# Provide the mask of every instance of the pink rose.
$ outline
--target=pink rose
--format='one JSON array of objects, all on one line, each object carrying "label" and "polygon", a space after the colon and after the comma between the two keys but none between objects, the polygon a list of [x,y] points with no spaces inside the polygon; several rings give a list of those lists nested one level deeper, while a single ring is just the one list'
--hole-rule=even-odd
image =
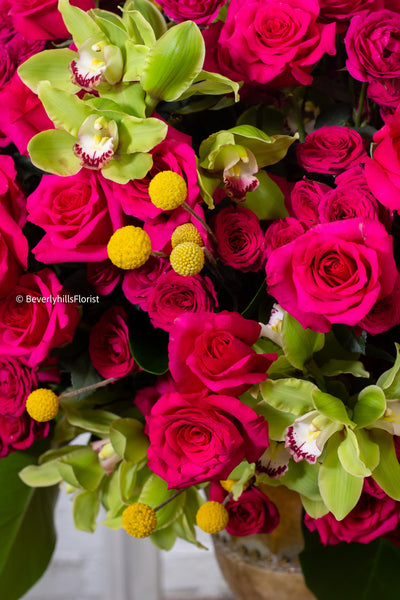
[{"label": "pink rose", "polygon": [[47,437],[49,430],[49,423],[39,423],[30,418],[26,412],[18,417],[0,415],[0,458],[6,456],[16,450],[24,450],[30,447],[37,439]]},{"label": "pink rose", "polygon": [[275,87],[294,85],[309,85],[312,81],[311,70],[324,53],[335,54],[335,46],[334,42],[335,24],[327,25],[317,22],[320,8],[317,0],[299,1],[301,0],[272,0],[267,4],[262,0],[250,0],[244,4],[241,0],[231,0],[228,9],[227,19],[221,30],[218,43],[223,48],[222,52],[228,55],[225,59],[236,74],[235,80],[243,80],[248,83],[265,84]]},{"label": "pink rose", "polygon": [[163,212],[152,204],[148,192],[148,187],[152,178],[160,171],[170,170],[179,174],[185,179],[188,189],[187,204],[193,206],[199,198],[199,192],[196,159],[196,155],[190,144],[177,139],[173,129],[169,128],[168,137],[151,151],[153,161],[153,165],[148,174],[142,179],[136,179],[125,185],[111,184],[113,196],[120,202],[125,213],[146,221],[159,215]]},{"label": "pink rose", "polygon": [[348,57],[346,66],[350,74],[356,79],[364,82],[379,79],[385,79],[399,77],[400,73],[400,13],[389,10],[377,10],[372,12],[364,11],[353,17],[345,38],[345,44]]},{"label": "pink rose", "polygon": [[301,143],[297,146],[297,156],[299,165],[309,172],[322,173],[336,175],[349,168],[363,162],[367,156],[363,139],[359,133],[347,127],[337,126],[324,126],[307,135],[305,142]]},{"label": "pink rose", "polygon": [[381,110],[381,117],[385,120],[387,115],[394,113],[400,102],[400,81],[397,77],[393,79],[375,80],[368,83],[367,94],[368,98],[377,103]]},{"label": "pink rose", "polygon": [[17,147],[22,154],[27,154],[27,145],[31,138],[39,132],[44,130],[53,129],[54,125],[47,115],[42,104],[37,95],[32,92],[28,87],[24,85],[16,73],[11,80],[0,90],[0,104],[2,108],[2,115],[1,130]]},{"label": "pink rose", "polygon": [[[228,534],[234,536],[244,536],[256,534],[267,534],[272,532],[279,524],[279,512],[276,506],[262,491],[252,485],[251,487],[243,491],[238,500],[236,501],[231,498],[225,505],[229,515],[229,522],[225,529]],[[228,494],[219,483],[213,482],[210,487],[210,500],[222,503]]]},{"label": "pink rose", "polygon": [[20,274],[27,268],[28,246],[28,242],[21,229],[9,214],[4,206],[0,204],[0,298],[2,298],[14,289],[17,284]]},{"label": "pink rose", "polygon": [[98,262],[89,262],[87,268],[87,281],[94,287],[96,294],[103,295],[108,295],[113,291],[118,284],[124,271],[113,265],[109,259],[106,260]]},{"label": "pink rose", "polygon": [[68,177],[62,177],[55,175],[44,175],[38,187],[27,199],[28,220],[41,227],[47,232],[33,250],[37,260],[47,264],[61,262],[96,262],[108,259],[107,244],[113,232],[126,224],[119,204],[112,194],[112,189],[97,171],[83,169],[75,175]]},{"label": "pink rose", "polygon": [[12,358],[0,357],[0,415],[19,417],[25,412],[26,399],[32,390],[38,387],[37,367],[30,368],[25,365],[17,358]]},{"label": "pink rose", "polygon": [[358,166],[349,169],[336,177],[335,181],[336,189],[331,189],[322,197],[318,207],[320,221],[321,223],[351,218],[372,219],[380,220],[390,230],[392,220],[388,210],[380,204],[372,193],[368,185],[363,169]]},{"label": "pink rose", "polygon": [[321,9],[320,16],[324,21],[347,21],[356,14],[367,9],[371,11],[379,8],[381,3],[380,0],[319,0]]},{"label": "pink rose", "polygon": [[387,116],[385,126],[374,135],[374,141],[376,145],[372,159],[367,157],[365,167],[365,174],[367,179],[368,185],[372,192],[380,202],[391,210],[400,210],[400,132],[399,128],[400,122],[400,104],[393,115]]},{"label": "pink rose", "polygon": [[[56,0],[24,0],[13,0],[10,12],[15,29],[27,38],[40,40],[49,39],[51,40],[63,38],[68,39],[70,35],[64,24],[61,14],[58,10],[58,1]],[[76,6],[85,11],[96,7],[93,0],[70,0],[71,5]]]},{"label": "pink rose", "polygon": [[303,222],[309,227],[318,223],[319,221],[319,214],[318,207],[322,197],[332,189],[324,184],[304,178],[303,180],[296,182],[292,190],[290,200],[291,209],[289,212],[298,219]]},{"label": "pink rose", "polygon": [[288,217],[272,222],[268,228],[265,235],[265,244],[267,257],[276,249],[291,242],[303,234],[306,230],[305,225],[297,219],[292,217]]},{"label": "pink rose", "polygon": [[113,306],[106,310],[103,314],[99,321],[93,326],[90,334],[89,347],[90,356],[94,367],[104,378],[114,378],[123,377],[131,373],[135,367],[135,363],[129,345],[129,332],[127,324],[127,316],[125,310],[119,306]]},{"label": "pink rose", "polygon": [[160,0],[159,4],[168,17],[178,23],[187,20],[193,21],[200,26],[210,23],[217,17],[219,10],[228,0]]},{"label": "pink rose", "polygon": [[368,313],[357,325],[360,327],[372,335],[376,335],[385,332],[399,324],[400,320],[400,275],[398,275],[396,279],[393,291],[389,294],[376,302]]},{"label": "pink rose", "polygon": [[399,523],[400,515],[400,503],[385,495],[382,499],[364,492],[359,501],[354,509],[341,521],[337,521],[333,515],[329,513],[323,517],[316,519],[312,519],[309,515],[305,515],[305,524],[310,531],[317,530],[324,545],[333,545],[343,542],[354,542],[366,544],[377,538],[394,530]]},{"label": "pink rose", "polygon": [[170,392],[176,392],[176,385],[169,373],[167,373],[161,376],[158,376],[154,385],[142,388],[135,393],[134,403],[146,418],[149,416],[154,405],[159,399],[163,395]]},{"label": "pink rose", "polygon": [[256,415],[254,411],[236,398],[222,395],[210,395],[204,398],[186,397],[178,393],[167,393],[156,402],[147,420],[146,431],[150,440],[150,446],[148,450],[148,467],[167,482],[169,488],[180,488],[198,484],[205,481],[226,479],[234,468],[244,459],[251,463],[257,461],[268,445],[268,425],[264,418]]},{"label": "pink rose", "polygon": [[13,159],[9,156],[5,155],[0,155],[0,205],[5,207],[6,210],[16,223],[22,228],[26,222],[26,206],[25,197],[21,189],[15,181],[17,174],[15,168]]},{"label": "pink rose", "polygon": [[44,269],[33,274],[29,273],[21,276],[13,291],[0,301],[0,354],[9,357],[20,357],[28,366],[35,366],[45,359],[52,349],[72,341],[75,330],[79,320],[79,314],[77,305],[67,302],[59,301],[66,293],[56,276],[50,269]]},{"label": "pink rose", "polygon": [[316,331],[325,332],[329,331],[333,323],[355,325],[364,319],[376,302],[392,293],[398,275],[392,249],[392,238],[380,222],[367,220],[351,219],[315,226],[294,241],[273,251],[268,259],[266,268],[268,292],[278,301],[280,305],[299,321],[304,328],[310,327]]},{"label": "pink rose", "polygon": [[163,273],[171,270],[170,264],[168,259],[155,256],[151,256],[144,265],[136,269],[128,271],[124,274],[122,285],[122,290],[128,300],[133,304],[140,306],[143,310],[147,311],[148,297],[154,287]]},{"label": "pink rose", "polygon": [[272,361],[276,359],[276,354],[257,354],[252,346],[260,336],[261,328],[259,323],[244,318],[239,313],[224,311],[216,314],[209,312],[187,313],[176,319],[170,333],[169,350],[169,365],[171,374],[177,385],[177,389],[183,393],[199,392],[206,388],[219,393],[238,396],[245,392],[252,385],[265,380]]},{"label": "pink rose", "polygon": [[210,278],[197,275],[186,277],[178,274],[171,270],[163,273],[150,291],[147,301],[147,311],[154,326],[170,331],[176,317],[188,312],[192,313],[206,311],[212,311],[218,304],[215,290]]},{"label": "pink rose", "polygon": [[240,270],[244,272],[257,271],[261,269],[265,262],[264,234],[261,228],[259,220],[252,210],[238,206],[229,206],[219,212],[216,216],[212,223],[215,235],[218,241],[218,255],[223,263]]}]

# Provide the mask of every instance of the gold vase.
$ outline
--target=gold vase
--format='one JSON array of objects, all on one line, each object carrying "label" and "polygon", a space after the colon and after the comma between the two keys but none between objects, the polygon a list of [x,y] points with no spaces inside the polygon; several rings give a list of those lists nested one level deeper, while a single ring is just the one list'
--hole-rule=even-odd
[{"label": "gold vase", "polygon": [[270,534],[259,534],[243,537],[235,537],[222,534],[214,536],[214,545],[219,566],[226,581],[237,600],[315,600],[315,597],[305,585],[298,558],[304,544],[301,530],[302,506],[298,494],[282,486],[274,487],[264,485],[259,488],[277,505],[280,515],[280,522],[277,528]]}]

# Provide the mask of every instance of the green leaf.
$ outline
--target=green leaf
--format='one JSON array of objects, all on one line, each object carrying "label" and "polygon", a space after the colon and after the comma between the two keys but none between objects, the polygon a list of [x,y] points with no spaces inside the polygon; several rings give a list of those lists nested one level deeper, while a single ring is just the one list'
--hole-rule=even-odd
[{"label": "green leaf", "polygon": [[144,425],[137,420],[129,417],[124,419],[116,419],[112,424],[110,428],[110,441],[116,453],[123,459],[132,463],[137,463],[141,460],[146,457],[149,444],[149,440],[144,433]]},{"label": "green leaf", "polygon": [[98,454],[88,446],[84,448],[58,459],[57,464],[60,474],[65,481],[75,487],[82,488],[93,491],[97,488],[105,473],[98,461]]},{"label": "green leaf", "polygon": [[100,507],[100,503],[97,492],[85,490],[76,495],[73,502],[73,518],[76,529],[92,533],[95,531],[97,525],[96,520]]},{"label": "green leaf", "polygon": [[78,408],[72,404],[65,403],[65,400],[61,400],[64,412],[69,422],[75,426],[103,437],[108,435],[111,423],[118,418],[118,415],[101,409]]},{"label": "green leaf", "polygon": [[246,194],[246,200],[240,205],[251,210],[252,210],[260,220],[273,220],[283,218],[289,216],[284,201],[284,195],[277,184],[271,179],[265,171],[261,170],[255,175],[259,182],[259,185],[257,189]]},{"label": "green leaf", "polygon": [[253,105],[244,111],[239,117],[237,123],[239,125],[248,124],[269,133],[269,135],[280,134],[284,128],[285,118],[283,114],[274,107],[261,105]]},{"label": "green leaf", "polygon": [[322,349],[324,345],[325,339],[324,334],[315,332],[310,329],[304,329],[296,319],[287,312],[284,315],[282,323],[282,339],[284,352],[289,361],[297,368],[301,370],[306,362],[312,357],[314,353]]},{"label": "green leaf", "polygon": [[388,398],[395,398],[398,394],[399,389],[400,373],[400,344],[395,343],[396,351],[396,359],[394,364],[392,368],[382,374],[377,381],[377,385],[383,389],[385,393]]},{"label": "green leaf", "polygon": [[133,43],[131,40],[127,40],[126,45],[127,60],[126,69],[123,78],[123,82],[134,82],[139,80],[141,76],[147,54],[148,54],[149,48],[146,46]]},{"label": "green leaf", "polygon": [[124,4],[123,11],[123,20],[128,31],[131,37],[135,37],[135,32],[137,36],[137,30],[135,26],[132,22],[134,23],[134,17],[132,20],[132,13],[135,9],[140,12],[151,26],[157,40],[160,36],[164,34],[167,28],[165,20],[162,15],[162,14],[150,0],[130,0]]},{"label": "green leaf", "polygon": [[178,536],[175,530],[174,523],[164,528],[158,529],[150,535],[150,539],[155,546],[162,550],[168,551],[172,549]]},{"label": "green leaf", "polygon": [[355,477],[346,471],[341,464],[338,454],[338,448],[342,441],[343,437],[341,433],[337,433],[330,438],[327,444],[325,459],[320,467],[318,480],[320,492],[324,503],[337,520],[342,520],[356,505],[361,495],[363,484],[363,477]]},{"label": "green leaf", "polygon": [[93,109],[80,99],[74,94],[53,88],[49,81],[40,81],[37,86],[39,99],[40,99],[48,116],[52,120],[55,125],[56,129],[63,129],[76,138],[79,130],[83,122],[93,113]]},{"label": "green leaf", "polygon": [[108,89],[101,89],[101,97],[115,102],[115,106],[126,113],[135,117],[141,118],[145,118],[145,109],[144,92],[139,83],[118,83]]},{"label": "green leaf", "polygon": [[315,519],[320,518],[324,516],[329,512],[325,504],[321,501],[315,500],[311,500],[307,497],[302,495],[301,498],[304,509],[308,514],[310,516]]},{"label": "green leaf", "polygon": [[377,444],[371,440],[370,431],[362,429],[356,429],[354,432],[357,438],[358,446],[360,450],[360,457],[368,469],[372,471],[376,468],[379,463],[380,457],[380,452],[378,444]]},{"label": "green leaf", "polygon": [[[144,370],[155,375],[161,375],[167,372],[168,368],[168,334],[163,330],[154,328],[151,323],[146,312],[139,310],[130,312],[129,319],[129,330],[131,333],[130,341],[132,353],[136,363]],[[157,348],[157,353],[154,352],[154,348]]]},{"label": "green leaf", "polygon": [[119,467],[119,482],[120,494],[122,502],[129,504],[131,501],[133,493],[135,488],[137,477],[137,473],[141,466],[141,463],[131,463],[127,461],[122,461]]},{"label": "green leaf", "polygon": [[340,444],[338,448],[338,456],[343,467],[347,472],[356,477],[367,477],[371,475],[371,470],[366,467],[360,456],[360,451],[357,438],[354,432],[347,428],[345,439]]},{"label": "green leaf", "polygon": [[380,455],[380,460],[378,465],[372,473],[372,476],[378,484],[388,495],[396,500],[400,500],[400,465],[396,455],[394,443],[392,435],[382,430],[374,429],[370,431],[371,441],[375,442],[379,447]]},{"label": "green leaf", "polygon": [[122,185],[127,184],[130,180],[141,179],[146,175],[153,165],[152,155],[146,153],[136,152],[138,153],[121,155],[107,163],[102,170],[102,175],[106,178]]},{"label": "green leaf", "polygon": [[41,170],[64,177],[74,175],[81,170],[80,160],[73,152],[73,148],[77,138],[62,130],[48,130],[37,133],[29,142],[27,147],[32,163]]},{"label": "green leaf", "polygon": [[[103,380],[103,379],[93,366],[89,352],[85,351],[74,360],[70,368],[72,386],[75,391],[98,383]],[[94,390],[77,394],[76,398],[79,402],[92,393]]]},{"label": "green leaf", "polygon": [[70,5],[68,0],[59,0],[58,4],[58,8],[61,13],[67,29],[71,33],[75,43],[78,47],[89,38],[93,37],[97,40],[107,42],[108,40],[100,28],[91,17],[89,12],[86,12],[74,6]]},{"label": "green leaf", "polygon": [[33,489],[25,485],[17,475],[20,470],[35,462],[35,457],[28,452],[15,452],[0,460],[0,483],[2,491],[0,495],[0,538],[2,542],[0,548],[0,586],[2,597],[8,600],[18,600],[33,586],[47,568],[55,546],[56,537],[53,521],[53,512],[58,492],[58,487]]},{"label": "green leaf", "polygon": [[[126,507],[126,503],[121,500],[120,486],[119,469],[117,469],[103,481],[102,488],[102,500],[104,507],[108,510],[107,515],[107,519],[121,518],[123,511]],[[122,524],[119,520],[119,527],[115,528],[121,528]],[[107,523],[109,527],[111,526]]]},{"label": "green leaf", "polygon": [[364,330],[360,335],[356,335],[353,329],[346,325],[338,324],[333,324],[332,330],[336,338],[343,347],[346,350],[352,353],[365,355],[366,347],[366,333]]},{"label": "green leaf", "polygon": [[124,154],[131,154],[137,152],[145,153],[149,151],[155,146],[165,139],[168,128],[167,124],[159,119],[154,118],[140,119],[133,116],[125,116],[119,125],[119,132],[120,140],[118,148],[118,152]]},{"label": "green leaf", "polygon": [[[155,508],[159,505],[167,500],[176,493],[176,490],[168,490],[168,484],[157,475],[153,473],[147,480],[142,489],[138,501],[147,504],[153,508]],[[171,524],[182,512],[185,501],[185,492],[183,492],[165,506],[157,511],[157,530],[158,530]]]},{"label": "green leaf", "polygon": [[283,441],[286,430],[288,426],[292,425],[296,417],[297,416],[289,412],[285,412],[276,409],[264,400],[258,403],[254,408],[255,412],[262,415],[268,421],[269,435],[272,440],[279,441]]},{"label": "green leaf", "polygon": [[398,566],[400,559],[400,549],[381,537],[367,544],[347,543],[323,546],[319,540],[319,536],[317,532],[310,533],[304,526],[303,533],[306,546],[300,556],[300,561],[307,585],[318,600],[362,600],[375,600],[379,598],[387,600],[398,600]]},{"label": "green leaf", "polygon": [[62,481],[57,465],[56,461],[52,461],[39,465],[30,465],[24,468],[19,474],[22,481],[27,485],[31,487],[47,487],[58,484]]},{"label": "green leaf", "polygon": [[72,83],[68,67],[70,62],[78,57],[78,54],[70,49],[59,49],[45,50],[33,55],[18,68],[18,74],[24,83],[35,93],[37,93],[39,81],[50,81],[51,85],[55,88],[63,90],[69,93],[75,93],[80,90],[76,85]]},{"label": "green leaf", "polygon": [[363,378],[369,378],[369,373],[364,369],[364,365],[359,361],[354,361],[335,359],[330,359],[320,367],[320,373],[324,376],[329,377],[333,377],[345,373],[353,375],[354,377]]},{"label": "green leaf", "polygon": [[141,84],[144,90],[154,98],[166,101],[173,101],[178,99],[181,95],[191,84],[202,68],[205,54],[204,40],[198,27],[191,21],[186,21],[169,29],[153,46],[147,55],[141,78]]},{"label": "green leaf", "polygon": [[358,400],[354,407],[353,415],[353,419],[360,428],[370,425],[379,419],[384,413],[386,409],[386,400],[385,395],[381,388],[372,384],[361,390],[358,396]]},{"label": "green leaf", "polygon": [[346,408],[343,402],[339,399],[327,393],[325,393],[318,389],[315,389],[312,394],[315,409],[321,414],[327,417],[332,421],[348,425],[354,425],[348,416]]},{"label": "green leaf", "polygon": [[301,416],[308,412],[314,410],[312,395],[313,391],[317,389],[315,385],[311,382],[294,378],[274,380],[268,379],[260,384],[260,391],[264,400],[278,410],[291,413],[297,416]]}]

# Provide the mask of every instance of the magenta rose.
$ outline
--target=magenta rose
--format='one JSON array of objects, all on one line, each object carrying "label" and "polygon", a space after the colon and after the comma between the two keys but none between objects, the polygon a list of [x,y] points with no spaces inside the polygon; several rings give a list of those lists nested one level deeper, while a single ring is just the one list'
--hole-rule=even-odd
[{"label": "magenta rose", "polygon": [[385,206],[391,210],[400,210],[400,204],[400,104],[393,115],[387,116],[385,126],[375,134],[373,139],[376,145],[373,154],[373,158],[366,158],[365,173],[369,187],[378,200]]},{"label": "magenta rose", "polygon": [[363,139],[359,133],[347,127],[337,126],[324,126],[307,135],[305,142],[301,143],[297,146],[297,156],[299,165],[309,172],[337,175],[343,171],[364,161],[367,156]]},{"label": "magenta rose", "polygon": [[321,10],[320,11],[320,18],[327,22],[334,21],[347,21],[356,14],[367,9],[371,11],[381,7],[381,0],[319,0]]},{"label": "magenta rose", "polygon": [[397,77],[393,79],[376,80],[369,82],[367,90],[367,95],[372,101],[377,103],[381,110],[381,116],[385,121],[386,116],[394,113],[400,102],[400,81]]},{"label": "magenta rose", "polygon": [[9,357],[18,357],[29,366],[34,367],[46,358],[51,349],[71,342],[80,317],[77,305],[73,303],[63,301],[63,297],[67,294],[54,273],[49,269],[44,269],[35,273],[30,273],[22,275],[13,291],[0,301],[0,354]]},{"label": "magenta rose", "polygon": [[389,10],[377,10],[372,12],[364,11],[356,15],[352,19],[345,38],[345,44],[348,57],[346,64],[348,71],[355,79],[365,82],[377,79],[383,79],[399,77],[400,73],[400,13]]},{"label": "magenta rose", "polygon": [[4,207],[16,223],[22,228],[26,222],[26,206],[25,197],[22,191],[16,182],[17,171],[16,173],[13,159],[9,156],[5,155],[0,155],[0,205]]},{"label": "magenta rose", "polygon": [[[256,534],[267,534],[272,532],[279,524],[279,512],[276,506],[262,491],[252,485],[251,487],[243,491],[237,501],[232,498],[226,502],[225,506],[229,515],[229,522],[225,529],[229,535],[241,537]],[[219,483],[213,482],[210,487],[210,501],[223,502],[228,494]]]},{"label": "magenta rose", "polygon": [[332,323],[355,325],[364,319],[376,302],[392,293],[398,275],[392,249],[392,238],[381,223],[377,221],[363,221],[359,219],[349,219],[315,226],[294,241],[273,251],[268,259],[266,268],[268,292],[278,301],[280,305],[299,321],[304,328],[308,327],[320,332],[330,331]]},{"label": "magenta rose", "polygon": [[323,545],[333,545],[343,542],[354,542],[366,544],[377,538],[386,534],[394,530],[398,524],[400,519],[400,503],[386,495],[382,498],[363,492],[359,501],[354,509],[341,521],[337,521],[334,516],[330,513],[318,519],[312,519],[307,513],[305,516],[305,524],[310,531],[318,531]]},{"label": "magenta rose", "polygon": [[306,231],[305,225],[297,219],[292,217],[287,217],[273,222],[268,228],[265,235],[265,244],[267,257],[276,249],[294,240]]},{"label": "magenta rose", "polygon": [[18,450],[24,450],[30,447],[37,439],[47,437],[49,430],[49,423],[39,423],[30,418],[26,412],[18,417],[0,415],[0,458],[6,456],[12,452]]},{"label": "magenta rose", "polygon": [[4,206],[0,204],[0,298],[2,298],[14,289],[23,270],[27,269],[28,246],[28,242],[21,229],[9,214]]},{"label": "magenta rose", "polygon": [[68,177],[62,177],[55,175],[44,175],[38,187],[27,199],[28,220],[41,227],[46,233],[33,250],[36,259],[46,264],[61,262],[96,262],[108,259],[107,245],[112,233],[126,224],[120,205],[112,194],[112,189],[97,171],[83,169],[75,175]]},{"label": "magenta rose", "polygon": [[180,488],[198,484],[205,481],[226,479],[237,465],[245,459],[250,463],[257,461],[268,445],[268,425],[264,418],[258,415],[250,408],[240,402],[237,398],[221,395],[210,395],[204,398],[186,397],[178,393],[167,393],[156,402],[147,420],[146,431],[150,440],[150,446],[148,450],[148,467],[168,483],[168,488]]},{"label": "magenta rose", "polygon": [[272,0],[266,4],[263,0],[251,0],[245,3],[240,0],[230,0],[226,21],[222,27],[218,42],[225,56],[223,61],[228,63],[232,71],[236,73],[235,80],[243,80],[248,83],[263,84],[278,87],[300,84],[307,85],[312,82],[311,70],[324,53],[335,54],[335,25],[317,22],[320,8],[317,0],[299,1],[301,0]]},{"label": "magenta rose", "polygon": [[215,235],[218,241],[218,254],[222,262],[236,269],[246,272],[260,270],[263,266],[265,262],[264,234],[261,228],[258,217],[249,209],[238,206],[229,206],[219,212],[214,219],[212,224]]},{"label": "magenta rose", "polygon": [[153,385],[142,388],[135,393],[134,403],[139,409],[145,417],[149,416],[154,405],[159,399],[163,395],[170,392],[176,392],[176,385],[169,373],[167,373],[161,376],[158,376],[156,381]]},{"label": "magenta rose", "polygon": [[187,277],[178,274],[171,270],[163,273],[155,284],[151,289],[147,299],[147,311],[153,325],[169,332],[172,328],[175,318],[185,313],[193,313],[198,312],[211,311],[218,306],[216,294],[213,284],[209,278],[198,275]]},{"label": "magenta rose", "polygon": [[219,10],[228,0],[160,0],[159,4],[167,16],[178,23],[187,20],[193,21],[200,26],[210,23],[217,17]]},{"label": "magenta rose", "polygon": [[2,108],[2,115],[1,130],[17,147],[22,154],[27,154],[27,147],[28,143],[32,137],[41,131],[55,128],[54,125],[47,115],[42,104],[37,95],[32,92],[28,87],[24,85],[16,73],[11,80],[0,90],[0,104]]},{"label": "magenta rose", "polygon": [[331,189],[322,197],[318,207],[320,223],[359,217],[363,219],[373,219],[380,220],[390,230],[392,220],[388,210],[380,204],[372,193],[368,185],[363,169],[357,166],[349,169],[336,177],[335,181],[337,188]]},{"label": "magenta rose", "polygon": [[304,178],[300,181],[296,182],[292,190],[290,198],[290,214],[306,224],[309,227],[318,223],[319,221],[319,216],[318,207],[322,197],[332,189],[328,185]]},{"label": "magenta rose", "polygon": [[368,313],[357,325],[360,327],[372,335],[376,335],[385,332],[399,324],[400,320],[400,274],[396,279],[393,291],[391,293],[377,301]]},{"label": "magenta rose", "polygon": [[118,284],[124,271],[113,265],[109,259],[106,260],[98,262],[89,262],[87,269],[87,281],[94,287],[96,294],[103,295],[108,295],[113,291]]},{"label": "magenta rose", "polygon": [[90,356],[94,367],[104,378],[116,378],[123,377],[133,372],[135,368],[135,363],[130,349],[129,340],[129,332],[127,322],[127,316],[125,310],[120,306],[113,306],[106,310],[103,314],[99,321],[93,326],[90,334],[89,347]]},{"label": "magenta rose", "polygon": [[26,400],[31,391],[38,387],[37,367],[29,368],[17,358],[12,358],[0,357],[0,415],[16,417],[20,417],[25,410]]},{"label": "magenta rose", "polygon": [[[10,12],[15,29],[28,39],[33,39],[42,40],[49,39],[51,40],[63,38],[68,39],[70,35],[64,24],[61,14],[58,10],[58,1],[56,0],[24,0],[13,0]],[[94,0],[70,0],[71,5],[76,6],[85,11],[96,7]]]},{"label": "magenta rose", "polygon": [[122,286],[122,290],[127,300],[133,304],[140,306],[142,309],[147,311],[148,297],[153,288],[156,284],[163,273],[172,270],[168,259],[155,256],[151,256],[143,266],[126,272],[123,279]]},{"label": "magenta rose", "polygon": [[219,393],[238,396],[245,392],[252,385],[267,379],[267,370],[276,358],[276,354],[257,354],[252,346],[260,336],[261,326],[255,321],[249,320],[234,312],[223,311],[219,313],[204,312],[184,314],[176,320],[170,332],[169,351],[169,365],[171,374],[177,385],[178,390],[183,393],[199,392],[206,388]]}]

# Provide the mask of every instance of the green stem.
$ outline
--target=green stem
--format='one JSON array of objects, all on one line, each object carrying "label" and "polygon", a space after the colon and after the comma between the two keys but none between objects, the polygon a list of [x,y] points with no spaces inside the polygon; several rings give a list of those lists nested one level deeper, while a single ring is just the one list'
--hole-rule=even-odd
[{"label": "green stem", "polygon": [[215,245],[217,245],[218,241],[210,227],[185,201],[182,205],[183,208],[202,224],[205,229]]},{"label": "green stem", "polygon": [[165,501],[159,505],[153,510],[157,511],[160,510],[160,509],[169,503],[173,500],[179,495],[188,489],[189,488],[183,488],[175,493],[169,498]]},{"label": "green stem", "polygon": [[298,103],[297,97],[294,93],[290,93],[289,96],[292,105],[294,117],[295,117],[296,123],[298,130],[299,138],[300,142],[304,142],[306,135],[303,118],[301,109]]},{"label": "green stem", "polygon": [[146,108],[146,117],[150,117],[153,113],[159,102],[159,99],[154,97],[149,94],[146,94],[145,100]]},{"label": "green stem", "polygon": [[365,99],[367,82],[363,82],[361,87],[359,100],[357,112],[355,120],[355,127],[360,127],[361,123],[363,107]]},{"label": "green stem", "polygon": [[63,398],[73,397],[81,393],[88,392],[86,391],[91,391],[98,388],[103,387],[109,384],[110,383],[112,383],[117,380],[114,378],[110,378],[103,380],[94,384],[69,392],[61,394],[58,399],[65,399]]}]

